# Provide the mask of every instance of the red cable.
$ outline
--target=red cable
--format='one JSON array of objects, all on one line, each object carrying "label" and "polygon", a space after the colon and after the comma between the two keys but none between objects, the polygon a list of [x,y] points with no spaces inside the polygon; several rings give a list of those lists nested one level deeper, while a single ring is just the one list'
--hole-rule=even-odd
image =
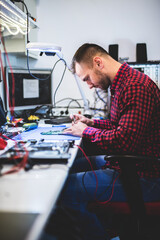
[{"label": "red cable", "polygon": [[96,199],[96,195],[98,187],[98,179],[96,174],[93,168],[90,160],[87,156],[83,149],[78,145],[76,145],[82,152],[89,163],[91,167],[91,169],[93,172],[95,176],[96,180],[96,189],[94,194],[95,196],[95,201],[100,204],[102,204],[100,205],[107,204],[110,200],[111,202],[111,200],[113,196],[115,183],[118,178],[120,175],[119,173],[118,175],[114,180],[112,188],[112,191],[110,196],[108,200],[104,201],[100,201]]},{"label": "red cable", "polygon": [[96,180],[96,189],[94,195],[95,195],[95,199],[96,199],[96,195],[98,187],[98,179],[96,174],[93,168],[90,160],[87,156],[83,149],[78,145],[76,145],[82,152],[89,163],[91,167],[92,172],[94,173]]},{"label": "red cable", "polygon": [[97,204],[98,202],[100,205],[107,204],[110,200],[111,202],[111,200],[113,196],[114,190],[114,186],[116,181],[120,175],[120,173],[114,180],[112,188],[112,191],[110,196],[108,200],[104,201],[101,201],[97,200]]},{"label": "red cable", "polygon": [[[25,154],[21,162],[16,165],[9,170],[1,174],[3,176],[8,174],[15,173],[19,171],[24,168],[25,168],[28,158],[29,153],[27,149],[23,146],[25,151]],[[13,160],[19,157],[17,156],[11,159],[12,160]]]},{"label": "red cable", "polygon": [[[3,77],[4,77],[6,92],[7,90],[7,96],[9,101],[9,105],[11,113],[12,117],[13,116],[15,104],[15,80],[12,67],[10,63],[10,62],[6,48],[2,37],[1,32],[0,33],[0,38],[3,45],[3,46],[7,60],[11,71],[12,81],[12,104],[11,106],[11,102],[9,98],[9,92],[7,87],[6,78],[4,76],[5,76],[4,72],[4,68],[3,71]],[[2,58],[1,61],[1,65],[3,65],[2,62]]]},{"label": "red cable", "polygon": [[9,106],[11,106],[11,104],[9,94],[7,83],[6,78],[4,71],[4,69],[1,55],[1,49],[0,52],[0,62],[2,73],[4,83],[6,91],[7,99],[9,103]]},{"label": "red cable", "polygon": [[[9,170],[1,174],[1,176],[3,176],[7,174],[15,173],[19,171],[23,168],[25,168],[28,158],[29,153],[27,149],[26,149],[24,145],[23,148],[25,151],[25,155],[23,157],[22,161],[16,165],[14,166]],[[20,158],[21,156],[20,152],[19,152],[17,148],[16,153],[17,154],[18,152],[18,155],[11,157],[10,160],[15,160]],[[15,142],[15,146],[16,148],[17,144],[16,140],[11,139]],[[9,140],[10,138],[4,135],[3,136]]]},{"label": "red cable", "polygon": [[[3,38],[0,31],[0,39],[3,45],[3,46],[8,63],[9,67],[10,67],[12,79],[12,103],[11,105],[11,100],[9,94],[9,92],[6,79],[5,73],[3,65],[3,63],[1,55],[1,49],[0,52],[0,64],[1,66],[3,79],[6,91],[6,93],[8,101],[11,114],[12,118],[13,117],[15,104],[15,80],[12,67],[10,63],[10,62],[6,48],[4,43]],[[21,162],[16,165],[9,170],[2,174],[3,175],[9,174],[14,172],[18,172],[20,169],[24,168],[27,162],[29,153],[28,153],[27,149],[23,146],[25,151],[25,154]],[[12,160],[17,159],[21,156],[17,148],[17,152],[15,152],[19,154],[12,158]],[[7,136],[5,137],[9,139]]]}]

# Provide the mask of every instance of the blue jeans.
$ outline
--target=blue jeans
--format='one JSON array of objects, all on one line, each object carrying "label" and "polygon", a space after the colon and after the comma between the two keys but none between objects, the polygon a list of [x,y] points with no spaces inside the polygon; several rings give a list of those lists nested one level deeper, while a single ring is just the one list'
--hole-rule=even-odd
[{"label": "blue jeans", "polygon": [[[94,174],[88,162],[85,158],[78,158],[75,162],[72,168],[63,191],[60,201],[62,205],[75,210],[86,239],[87,240],[101,240],[110,239],[107,237],[107,233],[102,223],[98,217],[93,213],[89,212],[87,209],[87,205],[89,201],[95,201],[96,179]],[[107,169],[102,169],[105,163],[104,156],[100,155],[101,156],[90,157],[91,162],[96,175],[98,180],[98,188],[96,194],[96,199],[103,202],[110,198],[112,190],[113,185],[113,181],[117,178],[114,186],[114,190],[113,195],[111,201],[126,201],[126,196],[123,187],[119,178],[117,179],[118,174],[115,170]],[[144,201],[155,201],[160,200],[160,179],[153,179],[149,180],[142,178],[140,180],[142,188],[143,193]]]}]

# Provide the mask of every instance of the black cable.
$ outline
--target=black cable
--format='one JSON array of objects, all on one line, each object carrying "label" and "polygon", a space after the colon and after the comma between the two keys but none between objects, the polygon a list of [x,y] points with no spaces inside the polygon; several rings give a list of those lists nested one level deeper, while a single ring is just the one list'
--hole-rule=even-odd
[{"label": "black cable", "polygon": [[24,4],[26,3],[21,0],[12,0],[12,2],[21,2],[24,6],[26,10],[27,20],[27,36],[26,34],[27,38],[27,43],[29,43],[29,33],[28,35],[29,29],[29,12],[26,4]]},{"label": "black cable", "polygon": [[57,60],[55,64],[54,64],[50,74],[48,77],[44,78],[39,78],[32,74],[30,70],[29,63],[29,52],[27,49],[27,68],[30,75],[34,78],[40,80],[48,80],[50,76],[51,76],[53,71],[54,71],[54,69],[58,62],[63,61],[65,60],[61,59]]},{"label": "black cable", "polygon": [[[98,195],[98,198],[102,197],[108,190],[112,185],[113,183],[114,177],[115,179],[116,171],[114,171],[114,173],[112,177],[112,179],[109,185],[103,192]],[[84,180],[85,182],[85,179],[84,179],[87,172],[85,172],[82,177],[82,184],[85,190],[85,191],[90,198],[91,196],[88,192],[86,188]],[[98,200],[97,198],[96,200]]]},{"label": "black cable", "polygon": [[80,104],[76,99],[72,99],[69,103],[67,107],[67,111],[68,109],[69,108],[71,103],[74,102],[76,102],[80,109],[81,108],[82,108]]},{"label": "black cable", "polygon": [[64,98],[56,102],[56,104],[66,100],[72,100],[81,101],[82,100],[83,102],[83,99],[78,99],[68,98]]},{"label": "black cable", "polygon": [[54,108],[56,106],[55,99],[57,91],[61,84],[66,70],[67,66],[67,65],[64,59],[59,59],[64,61],[65,67],[60,81],[54,93],[53,99],[54,101]]},{"label": "black cable", "polygon": [[[21,2],[24,6],[26,10],[27,20],[27,43],[31,42],[29,40],[29,17],[30,13],[29,12],[26,3],[21,0],[12,0],[15,2]],[[37,78],[37,77],[33,75],[30,71],[29,64],[29,52],[27,49],[27,67],[30,75],[34,78],[40,80],[45,80],[49,79],[50,75],[46,78],[44,79]],[[53,70],[55,66],[55,64],[51,72],[52,75]]]},{"label": "black cable", "polygon": [[22,1],[20,1],[25,7],[26,8],[27,18],[27,43],[29,43],[29,12],[26,4]]},{"label": "black cable", "polygon": [[[21,2],[24,6],[26,10],[27,20],[27,43],[31,42],[29,40],[29,17],[30,13],[29,12],[26,3],[21,0],[13,0],[13,2]],[[27,49],[27,67],[30,75],[34,78],[40,80],[45,80],[49,79],[50,75],[46,78],[42,79],[38,78],[35,76],[30,72],[29,63],[29,52]],[[54,69],[55,65],[54,66],[52,70],[51,71],[51,75]]]}]

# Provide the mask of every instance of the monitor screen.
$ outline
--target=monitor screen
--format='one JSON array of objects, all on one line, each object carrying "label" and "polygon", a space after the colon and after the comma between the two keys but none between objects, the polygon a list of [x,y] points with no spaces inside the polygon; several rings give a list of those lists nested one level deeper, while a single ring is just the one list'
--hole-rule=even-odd
[{"label": "monitor screen", "polygon": [[[27,69],[19,69],[13,68],[11,72],[11,68],[6,68],[6,81],[10,100],[11,104],[11,108],[9,107],[9,103],[7,95],[7,93],[5,97],[6,103],[5,102],[6,110],[8,111],[13,107],[14,110],[22,110],[33,109],[37,107],[37,106],[48,105],[52,105],[52,85],[51,70],[46,69],[34,70],[30,70],[30,71],[34,76],[38,78],[39,79],[36,79],[32,76],[30,74]],[[12,71],[14,76],[15,83],[13,85],[13,82]],[[5,86],[5,88],[5,94],[7,91]],[[13,99],[14,99],[15,103],[14,105]],[[46,80],[41,80],[44,79]]]},{"label": "monitor screen", "polygon": [[150,77],[158,86],[160,89],[160,63],[158,62],[149,62],[144,64],[136,63],[128,63],[129,65],[135,69],[136,69],[144,73]]}]

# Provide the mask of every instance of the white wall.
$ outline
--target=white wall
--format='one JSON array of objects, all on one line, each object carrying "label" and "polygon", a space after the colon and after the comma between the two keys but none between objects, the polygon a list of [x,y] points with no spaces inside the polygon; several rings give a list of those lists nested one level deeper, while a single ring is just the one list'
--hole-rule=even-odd
[{"label": "white wall", "polygon": [[63,47],[63,51],[69,61],[77,48],[85,42],[95,42],[108,49],[108,44],[114,43],[118,43],[120,48],[120,57],[129,57],[131,61],[135,59],[135,45],[139,42],[147,42],[148,58],[150,60],[160,59],[160,46],[159,42],[160,32],[160,0],[135,0],[133,1],[123,0],[61,0],[57,1],[53,0],[37,0],[37,15],[38,23],[40,28],[38,38],[43,41],[48,41],[55,42]]},{"label": "white wall", "polygon": [[[91,42],[99,44],[108,50],[108,45],[117,43],[119,46],[119,57],[129,57],[129,61],[136,61],[136,43],[146,43],[147,45],[148,60],[160,60],[160,0],[136,0],[132,1],[124,0],[48,0],[37,0],[37,19],[39,27],[38,36],[38,41],[55,43],[61,46],[65,58],[68,64],[70,64],[73,55],[80,45],[86,42]],[[67,72],[60,88],[57,94],[57,100],[66,97],[80,98],[80,95],[74,79],[71,73]],[[34,60],[30,60],[31,66],[47,68],[52,67],[57,58],[42,56],[38,61]],[[54,86],[56,87],[62,74],[63,64],[61,63],[56,69],[53,75],[54,81]],[[82,84],[86,95],[91,100],[91,92],[86,85]],[[17,60],[17,64],[21,64],[21,61]]]}]

